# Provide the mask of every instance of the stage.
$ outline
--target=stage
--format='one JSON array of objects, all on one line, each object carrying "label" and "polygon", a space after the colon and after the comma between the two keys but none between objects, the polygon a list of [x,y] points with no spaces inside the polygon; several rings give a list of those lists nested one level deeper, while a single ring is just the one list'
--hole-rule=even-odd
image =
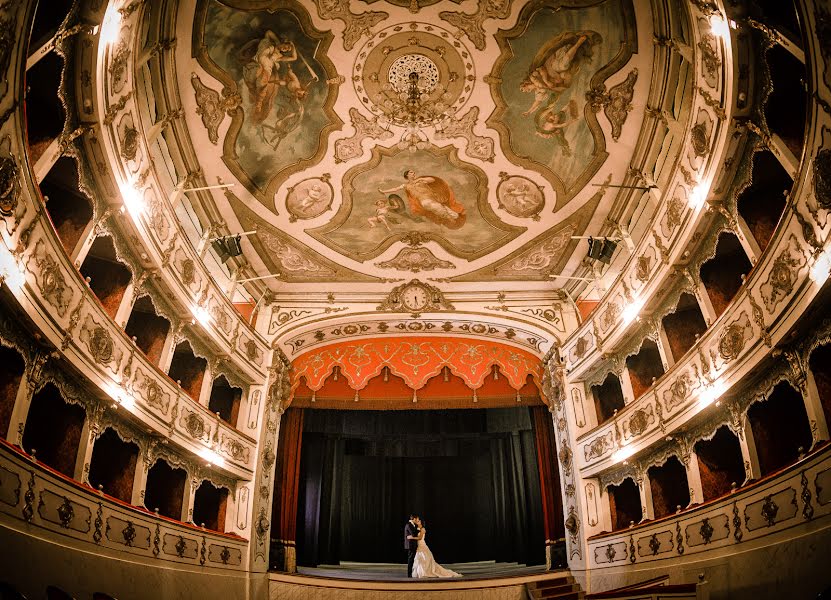
[{"label": "stage", "polygon": [[[393,563],[376,563],[342,562],[336,565],[320,565],[316,567],[298,567],[298,574],[319,577],[367,581],[388,581],[413,582],[406,576],[406,565]],[[464,580],[499,579],[510,577],[518,577],[543,574],[545,570],[544,566],[528,566],[516,563],[507,563],[492,561],[442,564],[442,566],[462,574]],[[441,581],[436,579],[414,580],[419,583]]]},{"label": "stage", "polygon": [[298,574],[269,573],[269,600],[322,600],[333,598],[348,600],[423,599],[426,594],[433,600],[528,600],[527,586],[572,583],[573,579],[569,571],[545,571],[544,567],[491,561],[483,561],[442,565],[465,575],[461,578],[441,579],[410,579],[406,577],[406,564],[344,562],[337,565],[322,565],[313,568],[301,567]]}]

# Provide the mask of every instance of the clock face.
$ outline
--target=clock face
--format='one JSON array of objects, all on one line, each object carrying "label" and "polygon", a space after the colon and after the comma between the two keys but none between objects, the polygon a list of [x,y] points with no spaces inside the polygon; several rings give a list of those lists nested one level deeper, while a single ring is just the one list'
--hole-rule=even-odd
[{"label": "clock face", "polygon": [[428,291],[422,287],[417,285],[413,285],[405,288],[401,294],[401,302],[404,308],[411,311],[419,311],[425,308],[429,303]]}]

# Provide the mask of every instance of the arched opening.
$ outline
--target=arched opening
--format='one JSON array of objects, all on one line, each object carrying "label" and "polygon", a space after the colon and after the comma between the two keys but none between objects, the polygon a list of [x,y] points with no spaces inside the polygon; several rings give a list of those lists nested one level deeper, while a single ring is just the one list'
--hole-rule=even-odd
[{"label": "arched opening", "polygon": [[10,426],[12,414],[25,367],[24,359],[16,349],[0,346],[0,435],[5,438]]},{"label": "arched opening", "polygon": [[93,216],[92,205],[86,196],[79,191],[79,178],[76,160],[70,157],[60,157],[44,179],[39,185],[45,202],[45,207],[63,247],[69,256],[74,259],[85,233],[89,230]]},{"label": "arched opening", "polygon": [[613,530],[617,530],[626,528],[633,524],[637,524],[643,519],[643,515],[639,491],[636,483],[630,478],[626,478],[620,484],[608,486],[607,493],[609,500],[612,526]]},{"label": "arched opening", "polygon": [[56,52],[50,52],[29,69],[26,74],[26,99],[25,104],[27,133],[30,161],[34,165],[49,146],[63,131],[65,119],[65,112],[58,93],[64,61]]},{"label": "arched opening", "polygon": [[694,447],[697,458],[704,501],[712,500],[730,492],[734,486],[741,486],[746,476],[743,461],[739,438],[726,426],[721,426],[710,440],[699,440]]},{"label": "arched opening", "polygon": [[127,503],[132,502],[132,493],[139,448],[135,443],[123,441],[112,428],[108,428],[95,440],[90,462],[89,481],[92,486],[101,489],[105,493]]},{"label": "arched opening", "polygon": [[144,506],[151,511],[158,511],[161,515],[178,520],[182,520],[183,503],[187,474],[183,469],[170,466],[164,459],[158,459],[148,471],[144,499]]},{"label": "arched opening", "polygon": [[679,361],[693,346],[701,335],[707,331],[707,325],[697,300],[694,295],[684,292],[680,296],[674,312],[665,316],[662,321],[670,352],[675,361]]},{"label": "arched opening", "polygon": [[635,400],[640,397],[652,386],[654,381],[662,376],[665,372],[664,367],[657,344],[653,340],[646,338],[643,342],[640,349],[637,353],[626,358],[626,366],[628,370]]},{"label": "arched opening", "polygon": [[738,238],[732,232],[722,232],[718,239],[715,256],[701,266],[700,275],[717,316],[721,315],[738,292],[743,283],[743,277],[749,273],[752,266]]},{"label": "arched opening", "polygon": [[786,195],[793,185],[793,180],[775,156],[768,150],[763,150],[754,154],[752,170],[752,184],[743,190],[737,201],[737,208],[761,250],[766,248],[775,230],[786,204]]},{"label": "arched opening", "polygon": [[807,452],[811,446],[812,438],[811,430],[802,395],[787,382],[780,382],[766,399],[754,403],[747,412],[755,442],[762,476],[768,475],[796,461],[802,452]]},{"label": "arched opening", "polygon": [[613,416],[616,410],[622,409],[625,405],[623,393],[620,381],[617,375],[613,373],[609,373],[601,385],[592,385],[591,390],[597,414],[598,424],[606,421]]},{"label": "arched opening", "polygon": [[152,301],[149,296],[143,296],[135,302],[125,328],[125,332],[129,337],[134,338],[137,346],[147,357],[151,363],[158,365],[170,330],[170,322],[165,318],[158,315]]},{"label": "arched opening", "polygon": [[115,318],[117,312],[132,277],[130,270],[118,261],[112,239],[108,236],[99,236],[93,243],[80,269],[82,276],[89,279],[90,288],[101,303],[106,312],[111,318]]},{"label": "arched opening", "polygon": [[229,490],[224,487],[217,487],[209,481],[205,480],[201,484],[195,493],[193,512],[193,521],[196,525],[203,526],[207,529],[220,532],[224,532],[226,512]]},{"label": "arched opening", "polygon": [[772,89],[764,108],[765,119],[771,132],[779,136],[797,159],[802,155],[806,123],[807,97],[807,86],[805,65],[791,53],[779,44],[774,44],[766,53],[765,58],[770,72]]},{"label": "arched opening", "polygon": [[30,454],[34,454],[39,461],[69,477],[74,477],[77,457],[86,416],[85,410],[80,406],[67,403],[54,385],[50,383],[33,395],[27,416],[23,438],[23,449]]},{"label": "arched opening", "polygon": [[175,381],[179,381],[183,391],[194,400],[199,401],[202,383],[207,367],[207,361],[203,358],[195,356],[189,342],[185,340],[177,345],[175,349],[169,370],[169,376]]},{"label": "arched opening", "polygon": [[809,359],[809,368],[814,378],[824,415],[825,415],[826,423],[831,424],[831,344],[824,344],[813,350]]},{"label": "arched opening", "polygon": [[649,479],[653,505],[654,517],[659,518],[672,514],[688,506],[690,502],[689,486],[685,468],[676,456],[671,456],[663,465],[650,467],[647,471]]},{"label": "arched opening", "polygon": [[211,412],[219,414],[219,418],[236,428],[242,395],[242,388],[231,386],[224,375],[221,375],[213,381],[208,407]]}]

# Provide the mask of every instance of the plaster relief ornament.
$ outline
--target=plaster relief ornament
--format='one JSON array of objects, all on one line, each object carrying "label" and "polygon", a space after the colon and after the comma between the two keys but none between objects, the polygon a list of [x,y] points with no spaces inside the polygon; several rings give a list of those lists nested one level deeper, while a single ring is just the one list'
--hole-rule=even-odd
[{"label": "plaster relief ornament", "polygon": [[330,183],[330,176],[327,172],[320,177],[305,179],[296,185],[289,188],[286,200],[286,207],[290,214],[289,222],[294,222],[300,219],[312,219],[319,216],[330,209],[334,196],[334,191]]},{"label": "plaster relief ornament", "polygon": [[17,163],[10,157],[4,156],[0,158],[0,216],[5,218],[14,216],[18,205],[20,190],[20,185],[18,177],[18,170]]},{"label": "plaster relief ornament", "polygon": [[457,267],[451,262],[439,259],[427,248],[420,247],[416,248],[404,248],[392,259],[376,263],[376,266],[383,269],[393,269],[405,271],[410,271],[416,273],[422,271],[432,271],[436,269],[454,269]]},{"label": "plaster relief ornament", "polygon": [[[381,30],[363,46],[353,67],[353,85],[360,101],[369,111],[393,125],[413,129],[434,125],[447,117],[451,117],[467,103],[472,92],[475,75],[473,61],[468,50],[446,30],[435,25],[413,22],[406,25],[397,25]],[[411,87],[414,83],[417,89],[417,98],[410,98]]]},{"label": "plaster relief ornament", "polygon": [[607,157],[605,139],[595,112],[586,100],[602,93],[602,99],[596,107],[609,106],[609,119],[622,125],[628,105],[628,79],[617,89],[614,98],[605,91],[604,82],[626,64],[636,48],[634,10],[630,1],[584,6],[554,6],[531,4],[524,7],[514,28],[496,32],[500,53],[487,80],[497,107],[487,120],[487,124],[499,131],[501,147],[511,162],[540,172],[551,182],[559,204],[565,204],[594,176]]},{"label": "plaster relief ornament", "polygon": [[209,139],[215,146],[218,142],[218,129],[227,114],[232,116],[241,102],[241,96],[227,88],[223,88],[222,94],[204,85],[197,74],[193,73],[191,77],[191,84],[194,89],[197,106],[197,112],[200,116],[203,124],[208,132]]},{"label": "plaster relief ornament", "polygon": [[545,201],[543,193],[540,187],[530,180],[521,176],[513,176],[501,171],[500,175],[500,182],[497,187],[497,199],[499,207],[513,216],[521,218],[532,218],[536,221],[540,220],[539,214],[543,209]]}]

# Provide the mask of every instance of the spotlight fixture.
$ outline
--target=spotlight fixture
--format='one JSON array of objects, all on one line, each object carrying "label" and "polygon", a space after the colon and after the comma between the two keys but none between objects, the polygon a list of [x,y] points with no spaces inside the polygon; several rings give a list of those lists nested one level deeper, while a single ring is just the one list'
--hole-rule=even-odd
[{"label": "spotlight fixture", "polygon": [[589,244],[588,257],[594,260],[596,260],[605,264],[609,264],[618,245],[616,241],[608,238],[598,238],[588,237]]},{"label": "spotlight fixture", "polygon": [[216,238],[211,242],[214,250],[222,263],[227,262],[230,258],[238,256],[242,254],[241,241],[241,235],[234,235]]}]

